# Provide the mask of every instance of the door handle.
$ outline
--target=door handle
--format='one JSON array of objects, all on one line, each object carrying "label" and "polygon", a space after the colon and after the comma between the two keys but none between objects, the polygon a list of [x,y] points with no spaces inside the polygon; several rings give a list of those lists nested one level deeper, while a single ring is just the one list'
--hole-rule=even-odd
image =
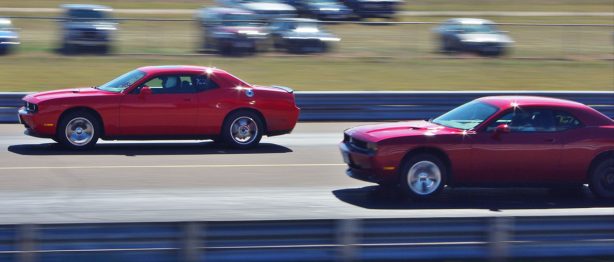
[{"label": "door handle", "polygon": [[544,140],[546,141],[545,142],[553,143],[557,141],[556,140],[555,138],[548,138]]},{"label": "door handle", "polygon": [[192,101],[192,99],[190,98],[184,98],[183,101],[188,102]]}]

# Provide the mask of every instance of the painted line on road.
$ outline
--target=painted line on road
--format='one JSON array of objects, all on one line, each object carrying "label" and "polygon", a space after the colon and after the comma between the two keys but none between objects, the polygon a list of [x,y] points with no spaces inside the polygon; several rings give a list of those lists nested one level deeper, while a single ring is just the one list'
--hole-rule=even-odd
[{"label": "painted line on road", "polygon": [[311,167],[334,166],[344,166],[347,164],[342,164],[336,163],[332,164],[318,163],[313,164],[241,164],[237,165],[231,164],[198,165],[136,165],[128,166],[130,165],[114,166],[43,166],[21,167],[0,167],[0,170],[31,170],[54,169],[111,169],[134,168],[230,168],[253,167]]}]

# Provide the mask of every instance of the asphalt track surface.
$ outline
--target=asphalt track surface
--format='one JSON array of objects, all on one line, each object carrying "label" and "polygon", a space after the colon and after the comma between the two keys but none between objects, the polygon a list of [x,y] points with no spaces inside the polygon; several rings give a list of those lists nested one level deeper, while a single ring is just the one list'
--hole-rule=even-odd
[{"label": "asphalt track surface", "polygon": [[373,185],[346,177],[345,170],[337,145],[344,129],[361,123],[299,123],[293,134],[270,138],[264,138],[260,147],[249,151],[229,150],[206,141],[103,142],[94,149],[86,152],[75,152],[63,149],[49,140],[24,136],[22,126],[15,124],[0,124],[0,224],[165,221],[203,221],[372,218],[393,217],[440,217],[614,215],[614,201],[596,200],[587,189],[581,194],[570,196],[552,194],[544,189],[446,189],[440,197],[429,201],[410,201],[382,193]]}]

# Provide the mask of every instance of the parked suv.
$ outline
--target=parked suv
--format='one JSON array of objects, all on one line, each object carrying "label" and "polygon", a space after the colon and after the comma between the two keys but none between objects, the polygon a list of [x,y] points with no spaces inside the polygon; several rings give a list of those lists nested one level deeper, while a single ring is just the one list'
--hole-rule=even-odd
[{"label": "parked suv", "polygon": [[110,19],[112,10],[110,7],[98,5],[68,4],[61,6],[64,11],[64,18],[61,26],[63,34],[62,46],[62,50],[67,53],[71,53],[88,49],[92,49],[104,53],[110,50],[114,33],[117,29],[116,22]]},{"label": "parked suv", "polygon": [[265,43],[268,36],[268,30],[263,20],[260,19],[258,15],[246,10],[231,8],[213,7],[215,8],[203,8],[197,14],[196,20],[199,22],[203,37],[203,49],[208,50],[214,50],[223,54],[242,53],[253,53],[259,50],[266,48]]},{"label": "parked suv", "polygon": [[391,18],[395,15],[403,1],[404,0],[342,0],[350,9],[352,9],[354,14],[360,18]]},{"label": "parked suv", "polygon": [[0,17],[0,54],[5,54],[11,51],[16,46],[20,44],[19,37],[14,28],[12,27],[12,23],[10,19]]},{"label": "parked suv", "polygon": [[496,56],[505,54],[514,42],[505,32],[499,31],[493,22],[488,20],[473,18],[455,18],[447,20],[434,30],[440,43],[440,50],[444,52],[474,52],[481,55]]},{"label": "parked suv", "polygon": [[317,19],[324,20],[345,20],[351,18],[353,15],[351,10],[343,4],[336,0],[285,0],[285,2],[291,5],[297,9],[299,13],[307,15]]}]

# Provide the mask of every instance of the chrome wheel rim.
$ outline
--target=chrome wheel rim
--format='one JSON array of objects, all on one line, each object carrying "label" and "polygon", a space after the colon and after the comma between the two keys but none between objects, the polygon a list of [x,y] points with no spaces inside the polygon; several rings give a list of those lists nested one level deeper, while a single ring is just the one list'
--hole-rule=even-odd
[{"label": "chrome wheel rim", "polygon": [[241,144],[248,144],[254,141],[258,134],[258,127],[256,123],[252,118],[243,116],[238,118],[237,118],[231,123],[230,134],[232,138],[236,143]]},{"label": "chrome wheel rim", "polygon": [[65,130],[65,134],[67,139],[72,145],[77,146],[83,146],[88,144],[92,139],[94,135],[94,128],[92,123],[87,119],[82,117],[78,117],[71,120],[67,125]]},{"label": "chrome wheel rim", "polygon": [[441,182],[441,172],[438,166],[434,163],[430,161],[420,161],[416,163],[412,166],[408,172],[407,181],[408,185],[413,192],[419,195],[427,195],[431,194],[437,190]]}]

